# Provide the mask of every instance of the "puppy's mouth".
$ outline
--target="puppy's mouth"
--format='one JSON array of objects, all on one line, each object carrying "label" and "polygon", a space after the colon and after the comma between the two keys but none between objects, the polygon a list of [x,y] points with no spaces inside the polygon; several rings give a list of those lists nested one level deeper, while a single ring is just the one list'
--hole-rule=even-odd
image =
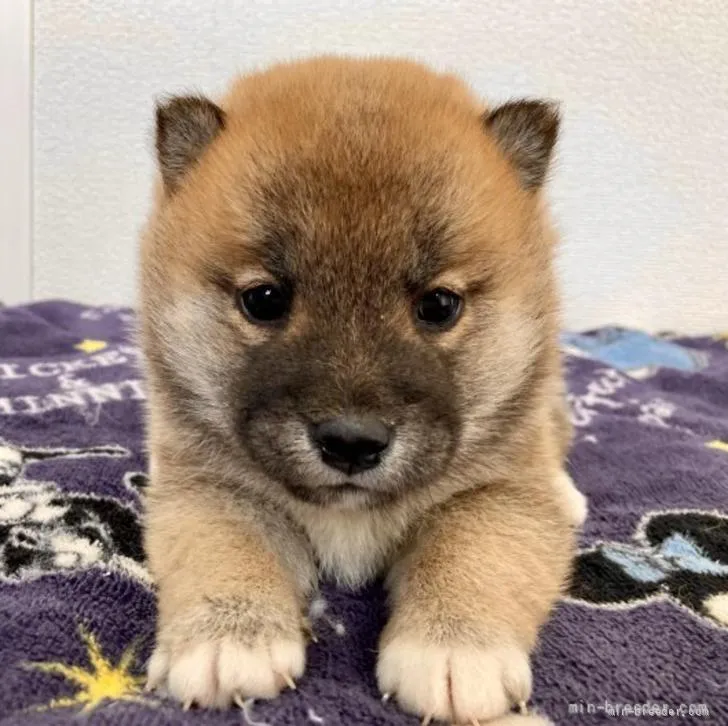
[{"label": "puppy's mouth", "polygon": [[348,508],[371,508],[381,506],[396,498],[396,492],[392,491],[374,489],[347,481],[339,484],[311,487],[303,485],[288,484],[286,488],[299,501],[320,506],[342,506]]},{"label": "puppy's mouth", "polygon": [[326,485],[321,488],[330,490],[341,495],[349,494],[350,493],[365,492],[369,491],[365,488],[352,482],[343,482],[342,484],[336,485]]}]

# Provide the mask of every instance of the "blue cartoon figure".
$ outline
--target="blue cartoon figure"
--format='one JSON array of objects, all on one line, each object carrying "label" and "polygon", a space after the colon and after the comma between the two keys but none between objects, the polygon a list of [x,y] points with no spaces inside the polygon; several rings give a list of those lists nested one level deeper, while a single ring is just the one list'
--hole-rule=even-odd
[{"label": "blue cartoon figure", "polygon": [[645,604],[655,599],[670,599],[721,626],[728,627],[728,517],[714,512],[679,511],[654,513],[644,518],[632,543],[605,542],[580,553],[576,560],[569,596],[572,601],[604,606]]},{"label": "blue cartoon figure", "polygon": [[586,334],[570,333],[563,336],[562,341],[567,353],[581,357],[590,357],[601,361],[637,379],[647,378],[653,375],[661,368],[670,368],[685,371],[698,371],[707,364],[707,355],[703,352],[689,349],[673,341],[651,336],[643,332],[614,327],[610,327]]}]

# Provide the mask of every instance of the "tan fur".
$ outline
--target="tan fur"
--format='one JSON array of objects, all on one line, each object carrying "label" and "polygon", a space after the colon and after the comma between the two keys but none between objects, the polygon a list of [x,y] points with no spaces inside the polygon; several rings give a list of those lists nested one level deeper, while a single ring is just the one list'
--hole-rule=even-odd
[{"label": "tan fur", "polygon": [[[563,469],[570,433],[565,413],[558,347],[558,300],[551,264],[555,239],[530,167],[527,185],[481,120],[485,109],[461,82],[406,61],[322,59],[283,65],[238,80],[222,103],[224,129],[203,129],[206,148],[173,149],[174,187],[160,192],[142,244],[142,334],[150,393],[149,447],[154,462],[148,502],[147,551],[159,588],[158,648],[149,673],[153,683],[166,683],[178,698],[206,705],[229,705],[235,696],[269,696],[303,669],[302,612],[315,581],[315,566],[353,587],[388,569],[392,615],[382,639],[378,673],[381,689],[395,692],[404,707],[421,715],[461,721],[499,717],[531,692],[528,656],[568,574],[577,520]],[[325,362],[332,400],[354,382],[360,391],[378,391],[377,350],[395,330],[403,344],[422,345],[406,296],[387,304],[374,287],[362,308],[363,280],[378,280],[410,263],[409,239],[422,211],[449,224],[442,246],[447,267],[428,284],[447,286],[465,297],[464,315],[452,329],[429,340],[439,356],[451,354],[462,423],[456,447],[426,486],[406,488],[384,506],[368,506],[354,493],[325,507],[293,498],[236,446],[227,380],[237,362],[269,344],[273,332],[248,323],[213,279],[221,276],[235,287],[270,280],[254,243],[260,233],[261,188],[276,188],[285,179],[285,211],[276,191],[268,193],[281,225],[290,225],[301,239],[297,263],[315,291],[340,290],[328,325],[337,342]],[[320,329],[313,292],[294,299],[290,322],[276,337],[279,345],[293,345]],[[408,453],[424,435],[413,422],[403,429],[381,476],[406,477]],[[294,421],[280,423],[291,453],[308,446]],[[243,662],[256,664],[261,681],[235,677]],[[312,464],[301,464],[302,477],[327,477]],[[488,688],[470,687],[474,673],[488,681]],[[180,172],[181,153],[190,157],[188,171]]]}]

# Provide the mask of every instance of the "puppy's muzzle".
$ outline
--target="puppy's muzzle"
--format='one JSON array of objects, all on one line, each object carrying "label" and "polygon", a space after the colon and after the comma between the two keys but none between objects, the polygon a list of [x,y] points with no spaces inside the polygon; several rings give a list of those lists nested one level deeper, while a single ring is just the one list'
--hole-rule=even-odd
[{"label": "puppy's muzzle", "polygon": [[350,476],[377,467],[389,446],[392,438],[390,430],[385,424],[375,418],[365,417],[341,416],[311,426],[310,434],[312,440],[325,464]]}]

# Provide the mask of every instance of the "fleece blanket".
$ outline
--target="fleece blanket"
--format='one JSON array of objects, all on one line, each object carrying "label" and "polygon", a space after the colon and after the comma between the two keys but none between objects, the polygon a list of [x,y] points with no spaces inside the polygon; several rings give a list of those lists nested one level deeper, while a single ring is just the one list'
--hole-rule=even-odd
[{"label": "fleece blanket", "polygon": [[[307,671],[298,688],[271,702],[247,702],[241,711],[184,711],[175,703],[143,690],[143,672],[154,638],[155,595],[145,567],[141,541],[141,514],[146,480],[142,433],[144,389],[137,366],[138,354],[128,335],[131,311],[54,302],[0,309],[0,725],[121,724],[132,726],[250,724],[260,726],[366,724],[413,726],[419,722],[378,697],[374,677],[377,637],[387,613],[380,584],[353,595],[325,585],[314,623],[318,641],[309,647]],[[545,629],[533,661],[535,683],[531,706],[561,725],[641,720],[665,724],[706,723],[728,724],[728,351],[725,337],[651,337],[636,331],[612,328],[564,337],[571,411],[577,433],[569,465],[572,476],[591,502],[570,589]]]}]

